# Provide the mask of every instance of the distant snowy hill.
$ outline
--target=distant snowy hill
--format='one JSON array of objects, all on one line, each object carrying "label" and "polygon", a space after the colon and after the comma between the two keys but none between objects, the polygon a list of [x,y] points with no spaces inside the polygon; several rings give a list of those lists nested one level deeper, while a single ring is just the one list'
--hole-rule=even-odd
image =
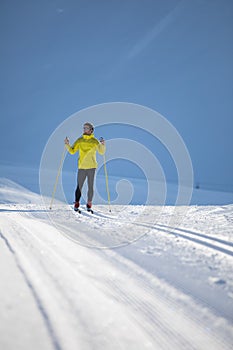
[{"label": "distant snowy hill", "polygon": [[[14,165],[1,165],[1,171],[0,176],[19,184],[33,192],[40,193],[40,189],[38,183],[38,174],[39,170],[35,168],[25,167],[17,167]],[[216,205],[233,204],[233,193],[229,192],[212,191],[201,188],[194,188],[190,205]],[[126,178],[125,180],[130,182],[134,187],[133,192],[134,192],[131,204],[143,204],[146,202],[147,188],[147,181],[139,178]],[[75,170],[73,172],[67,171],[63,171],[62,176],[63,187],[68,201],[72,204],[74,197],[74,188],[76,184],[76,174]],[[166,203],[168,205],[172,205],[175,203],[177,195],[177,185],[169,182],[165,185],[167,186]],[[116,190],[117,184],[122,178],[118,178],[113,176],[109,176],[109,186],[112,199],[116,199]],[[105,182],[105,178],[99,175],[96,177],[96,187],[100,192],[101,195],[106,197]],[[122,184],[123,181],[121,181],[122,190],[121,191],[122,199],[121,204],[127,203],[127,195],[124,196],[125,188]],[[156,186],[156,196],[161,197],[160,188],[158,184]],[[94,199],[96,203],[100,204],[99,198],[96,194]],[[55,181],[56,175],[55,173],[54,176],[53,181]],[[51,194],[53,186],[54,182],[51,186]],[[129,188],[127,188],[128,192]]]},{"label": "distant snowy hill", "polygon": [[113,205],[111,214],[106,205],[94,205],[94,214],[88,214],[83,206],[81,215],[74,212],[70,204],[55,202],[52,211],[44,205],[40,196],[7,179],[0,179],[0,270],[1,278],[0,301],[0,349],[63,349],[67,350],[112,349],[202,350],[229,350],[233,343],[233,205],[183,206],[176,208],[169,206]]},{"label": "distant snowy hill", "polygon": [[28,203],[38,203],[38,201],[39,195],[34,193],[18,184],[8,179],[4,178],[0,178],[0,203],[21,203],[19,204]]}]

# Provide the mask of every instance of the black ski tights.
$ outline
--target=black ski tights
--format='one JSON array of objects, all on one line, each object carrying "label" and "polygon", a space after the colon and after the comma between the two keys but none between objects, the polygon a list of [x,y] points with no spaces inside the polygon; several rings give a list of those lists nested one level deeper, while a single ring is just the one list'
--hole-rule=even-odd
[{"label": "black ski tights", "polygon": [[93,197],[94,191],[94,184],[95,168],[90,168],[92,169],[80,169],[78,170],[77,181],[77,187],[75,193],[75,201],[78,202],[80,201],[82,188],[84,183],[87,177],[88,188],[87,197],[87,201],[90,202],[91,202]]}]

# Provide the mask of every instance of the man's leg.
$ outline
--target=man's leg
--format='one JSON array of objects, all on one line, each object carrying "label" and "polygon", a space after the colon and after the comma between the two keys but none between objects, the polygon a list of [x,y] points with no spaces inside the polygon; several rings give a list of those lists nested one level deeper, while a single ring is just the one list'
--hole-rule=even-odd
[{"label": "man's leg", "polygon": [[75,193],[75,202],[79,202],[80,201],[82,188],[87,175],[86,170],[84,169],[80,169],[78,170],[77,181],[77,187]]},{"label": "man's leg", "polygon": [[88,204],[90,208],[92,204],[92,202],[94,191],[94,182],[95,170],[97,169],[93,168],[92,169],[88,169],[87,171],[88,187],[87,200],[87,204]]}]

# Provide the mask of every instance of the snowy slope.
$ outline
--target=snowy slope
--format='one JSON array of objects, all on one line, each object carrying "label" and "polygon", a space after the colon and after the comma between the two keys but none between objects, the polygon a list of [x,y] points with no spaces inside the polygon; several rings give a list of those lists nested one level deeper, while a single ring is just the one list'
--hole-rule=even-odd
[{"label": "snowy slope", "polygon": [[[113,206],[111,214],[105,205],[95,206],[96,214],[75,214],[69,206],[55,203],[53,210],[49,212],[40,201],[40,197],[8,180],[0,180],[0,260],[1,285],[0,294],[0,349],[7,349],[134,349],[204,349],[231,349],[233,342],[232,324],[233,320],[233,205],[219,206],[201,206],[181,207],[174,213],[174,207],[168,207],[118,206]],[[100,248],[118,247],[110,249]]]}]

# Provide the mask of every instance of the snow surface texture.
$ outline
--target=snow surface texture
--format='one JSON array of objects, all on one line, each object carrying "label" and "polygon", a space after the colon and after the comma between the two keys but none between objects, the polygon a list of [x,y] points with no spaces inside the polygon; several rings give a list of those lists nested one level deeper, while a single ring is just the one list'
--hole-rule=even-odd
[{"label": "snow surface texture", "polygon": [[[94,215],[86,213],[76,215],[68,205],[55,203],[51,212],[42,204],[39,196],[8,180],[0,179],[0,264],[1,281],[0,300],[0,349],[63,349],[67,350],[110,349],[159,349],[194,349],[199,350],[232,349],[233,339],[232,323],[233,319],[233,205],[219,206],[200,206],[180,207],[178,213],[183,219],[179,226],[172,225],[173,207],[164,207],[162,211],[160,207],[126,206],[113,206],[110,214],[107,206],[101,205],[96,206]],[[111,246],[120,246],[116,249],[98,249]]]}]

